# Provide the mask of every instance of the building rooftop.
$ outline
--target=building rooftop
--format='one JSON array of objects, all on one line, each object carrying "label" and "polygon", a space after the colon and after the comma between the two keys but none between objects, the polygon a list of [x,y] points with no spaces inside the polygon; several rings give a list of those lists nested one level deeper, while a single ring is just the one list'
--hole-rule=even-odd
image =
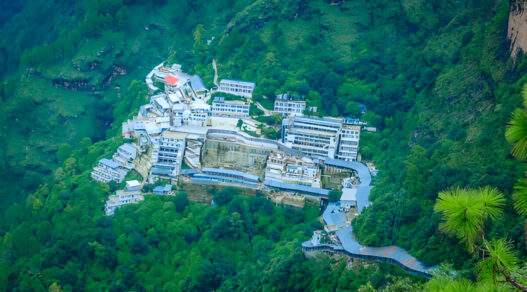
[{"label": "building rooftop", "polygon": [[120,167],[120,164],[112,160],[105,158],[103,158],[99,160],[99,163],[106,165],[106,166],[111,168],[116,169]]},{"label": "building rooftop", "polygon": [[135,180],[129,180],[131,181],[126,181],[126,188],[128,189],[136,187],[139,187],[141,185],[139,181]]},{"label": "building rooftop", "polygon": [[136,148],[136,147],[129,143],[125,143],[119,147],[122,150],[127,152],[134,153],[137,151]]},{"label": "building rooftop", "polygon": [[164,133],[163,131],[162,137],[172,139],[184,139],[187,137],[187,133],[178,132],[170,131],[165,131]]},{"label": "building rooftop", "polygon": [[172,86],[176,85],[179,80],[179,79],[171,75],[168,75],[165,77],[165,81],[171,86]]},{"label": "building rooftop", "polygon": [[257,181],[259,181],[259,177],[255,175],[249,174],[243,172],[225,169],[203,167],[202,170],[205,174],[206,172],[211,173],[217,173],[225,175],[229,175],[238,176],[242,177],[248,180]]},{"label": "building rooftop", "polygon": [[355,188],[343,188],[342,191],[342,195],[340,201],[357,201],[357,197],[356,195],[357,193],[357,189]]},{"label": "building rooftop", "polygon": [[195,91],[198,91],[207,90],[207,89],[203,81],[198,75],[195,75],[190,78],[190,82],[192,87]]},{"label": "building rooftop", "polygon": [[251,84],[251,85],[255,86],[255,83],[254,82],[246,81],[235,79],[222,79],[220,82],[220,86],[222,82],[226,82],[239,83]]},{"label": "building rooftop", "polygon": [[268,186],[287,190],[294,191],[311,194],[327,196],[329,194],[329,190],[327,189],[310,187],[308,186],[296,184],[286,183],[275,180],[267,179],[265,179],[264,184]]},{"label": "building rooftop", "polygon": [[324,118],[308,117],[302,116],[304,117],[295,117],[294,121],[301,121],[318,122],[322,122],[339,124],[343,124],[343,120],[342,119]]}]

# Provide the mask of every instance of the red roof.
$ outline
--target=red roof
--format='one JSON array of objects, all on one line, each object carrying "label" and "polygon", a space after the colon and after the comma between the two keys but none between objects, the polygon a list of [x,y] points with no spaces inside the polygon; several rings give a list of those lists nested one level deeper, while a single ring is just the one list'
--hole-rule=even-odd
[{"label": "red roof", "polygon": [[179,80],[179,79],[171,75],[167,75],[165,78],[165,80],[170,86],[174,86]]}]

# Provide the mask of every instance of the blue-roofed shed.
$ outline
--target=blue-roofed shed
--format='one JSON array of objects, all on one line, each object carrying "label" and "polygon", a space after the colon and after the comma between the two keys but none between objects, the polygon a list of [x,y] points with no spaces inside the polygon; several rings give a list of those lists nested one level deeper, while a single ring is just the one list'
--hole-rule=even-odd
[{"label": "blue-roofed shed", "polygon": [[201,91],[206,91],[207,89],[203,81],[198,75],[195,75],[190,78],[190,82],[192,87],[196,92]]},{"label": "blue-roofed shed", "polygon": [[208,174],[221,176],[228,177],[232,177],[241,179],[254,182],[258,182],[259,181],[259,177],[255,175],[249,174],[243,172],[231,170],[215,168],[208,168],[204,167],[201,171],[205,174]]},{"label": "blue-roofed shed", "polygon": [[157,195],[163,195],[164,193],[164,187],[162,186],[157,186],[153,189],[153,193]]},{"label": "blue-roofed shed", "polygon": [[274,180],[269,179],[265,179],[264,184],[264,185],[285,190],[292,191],[309,194],[311,195],[322,196],[328,196],[329,192],[329,190],[327,189],[310,187],[308,186],[296,184],[286,183]]}]

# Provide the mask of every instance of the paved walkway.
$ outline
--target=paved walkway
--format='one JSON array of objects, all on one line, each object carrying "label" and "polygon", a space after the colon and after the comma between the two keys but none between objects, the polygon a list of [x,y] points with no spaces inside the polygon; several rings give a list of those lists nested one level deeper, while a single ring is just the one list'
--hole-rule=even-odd
[{"label": "paved walkway", "polygon": [[[372,247],[364,246],[360,244],[353,234],[351,226],[347,226],[347,219],[345,213],[338,211],[341,203],[338,202],[334,203],[329,203],[323,214],[323,219],[327,225],[334,225],[338,227],[336,234],[343,247],[332,245],[321,245],[315,236],[311,241],[307,241],[302,244],[303,248],[308,249],[315,249],[319,247],[327,249],[332,249],[336,251],[346,251],[347,254],[353,257],[384,261],[394,263],[411,272],[419,274],[423,276],[430,276],[430,271],[435,268],[426,266],[403,249],[396,246]],[[371,189],[372,189],[370,172],[366,165],[356,162],[348,162],[340,160],[327,159],[323,162],[329,166],[356,170],[362,184],[358,185],[357,196],[358,213],[360,214],[364,208],[372,204],[368,199]]]},{"label": "paved walkway", "polygon": [[256,106],[261,110],[264,112],[264,116],[268,116],[272,115],[272,111],[268,110],[262,106],[259,102],[255,101],[253,101]]},{"label": "paved walkway", "polygon": [[214,75],[213,84],[218,87],[219,87],[218,81],[217,78],[218,80],[217,68],[215,59],[213,59],[212,64],[213,69],[214,71]]}]

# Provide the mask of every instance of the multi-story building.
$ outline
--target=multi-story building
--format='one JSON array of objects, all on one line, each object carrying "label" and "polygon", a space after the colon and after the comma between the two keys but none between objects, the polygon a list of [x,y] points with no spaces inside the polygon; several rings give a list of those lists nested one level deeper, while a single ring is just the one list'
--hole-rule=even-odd
[{"label": "multi-story building", "polygon": [[278,113],[284,117],[291,116],[302,116],[304,111],[306,108],[306,102],[296,97],[286,94],[280,94],[276,96],[274,107],[274,112]]},{"label": "multi-story building", "polygon": [[111,195],[106,202],[105,207],[105,213],[107,216],[114,215],[115,209],[119,208],[123,205],[136,203],[145,200],[143,196],[138,190],[134,191],[118,190],[115,195]]},{"label": "multi-story building", "polygon": [[154,146],[152,154],[152,159],[153,167],[151,173],[153,175],[165,177],[177,177],[181,169],[186,143],[186,133],[175,132],[171,131],[166,131],[161,134],[158,142]]},{"label": "multi-story building", "polygon": [[355,161],[357,157],[359,144],[360,134],[361,127],[357,125],[344,124],[340,133],[339,138],[338,149],[336,158],[339,159],[349,161]]},{"label": "multi-story building", "polygon": [[112,160],[105,158],[99,160],[98,165],[94,168],[91,174],[91,177],[96,180],[102,182],[107,183],[113,180],[119,183],[124,179],[128,171],[122,168],[120,164]]},{"label": "multi-story building", "polygon": [[277,180],[286,183],[304,185],[317,188],[321,188],[320,173],[318,166],[310,159],[306,157],[300,158],[289,156],[284,153],[276,152],[272,152],[269,156],[265,170],[265,179]]},{"label": "multi-story building", "polygon": [[351,161],[355,161],[357,157],[358,147],[360,135],[360,127],[361,123],[357,120],[350,120],[304,117],[295,117],[292,119],[284,119],[282,123],[282,143],[291,148],[297,150],[301,153],[317,157],[326,157]]},{"label": "multi-story building", "polygon": [[243,101],[225,101],[223,97],[215,97],[215,98],[212,104],[212,116],[220,117],[241,118],[245,118],[249,117],[250,108],[249,104]]},{"label": "multi-story building", "polygon": [[229,94],[246,97],[251,98],[252,96],[253,91],[255,87],[255,83],[245,81],[237,80],[224,79],[220,81],[220,85],[218,91],[219,92],[227,93]]}]

